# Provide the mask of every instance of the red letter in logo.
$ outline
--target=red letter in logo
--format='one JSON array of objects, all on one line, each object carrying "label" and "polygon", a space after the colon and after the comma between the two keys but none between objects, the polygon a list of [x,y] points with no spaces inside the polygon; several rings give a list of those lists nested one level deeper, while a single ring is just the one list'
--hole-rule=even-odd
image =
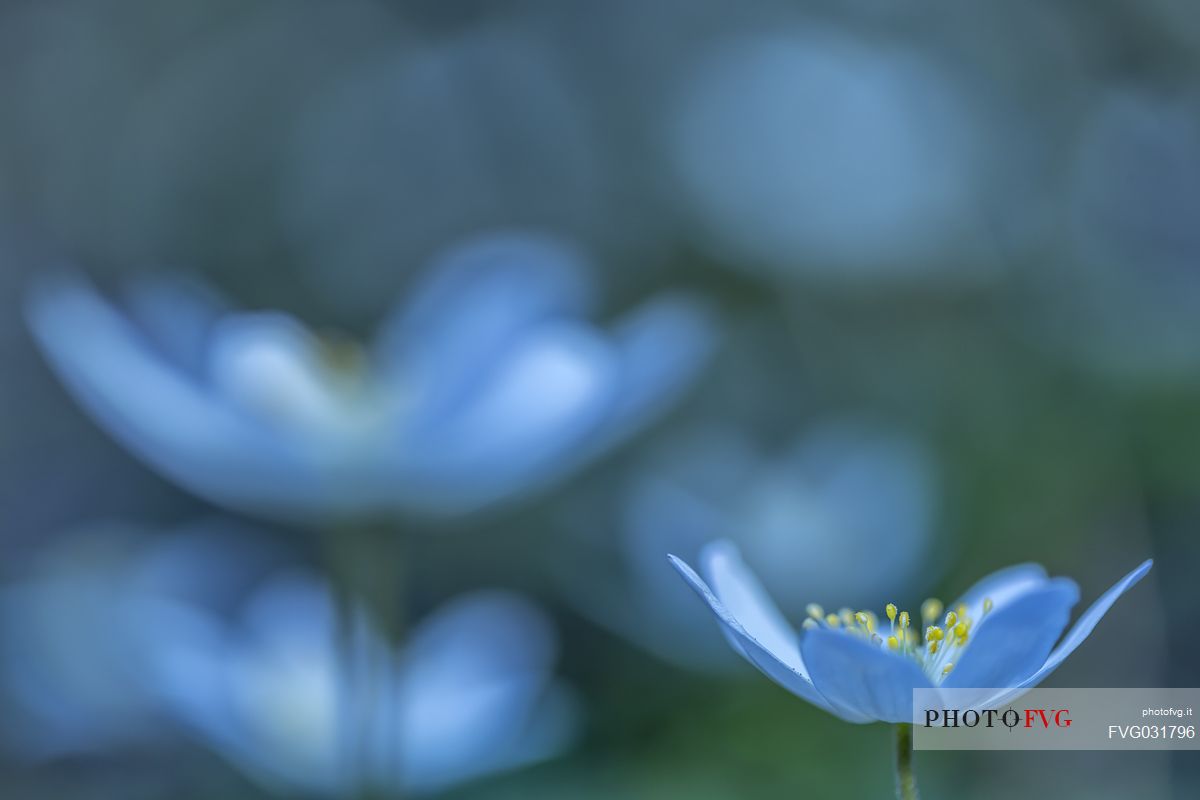
[{"label": "red letter in logo", "polygon": [[1025,720],[1025,728],[1032,728],[1035,718],[1040,716],[1044,728],[1048,729],[1049,725],[1049,720],[1044,709],[1026,709]]}]

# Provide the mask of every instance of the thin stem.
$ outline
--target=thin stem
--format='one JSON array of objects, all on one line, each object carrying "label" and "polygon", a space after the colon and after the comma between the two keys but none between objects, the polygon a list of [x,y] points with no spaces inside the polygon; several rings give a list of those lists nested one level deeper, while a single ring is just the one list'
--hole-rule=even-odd
[{"label": "thin stem", "polygon": [[909,722],[895,725],[896,738],[896,792],[898,800],[919,800],[919,793],[917,789],[915,774],[913,767],[912,726]]},{"label": "thin stem", "polygon": [[[385,712],[392,700],[390,673],[395,668],[394,659],[405,634],[408,587],[405,580],[404,535],[388,526],[364,524],[340,528],[327,536],[328,556],[338,598],[339,646],[346,677],[351,686],[349,716],[351,721],[344,752],[349,772],[348,797],[370,800],[381,796],[373,785],[371,741],[385,741],[385,750],[398,755],[399,744],[392,714]],[[394,785],[389,785],[386,796],[392,800],[399,797],[399,765],[394,763],[391,768]],[[378,653],[368,633],[374,625],[384,635],[386,653]]]}]

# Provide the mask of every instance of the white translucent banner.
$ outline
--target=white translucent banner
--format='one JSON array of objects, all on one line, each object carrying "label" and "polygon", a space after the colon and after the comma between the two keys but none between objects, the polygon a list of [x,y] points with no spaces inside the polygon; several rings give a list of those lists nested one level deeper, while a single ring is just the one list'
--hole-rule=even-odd
[{"label": "white translucent banner", "polygon": [[914,690],[914,748],[920,750],[1200,750],[1197,711],[1200,707],[1200,688],[1065,689],[1033,689],[1022,693],[999,689],[946,689]]}]

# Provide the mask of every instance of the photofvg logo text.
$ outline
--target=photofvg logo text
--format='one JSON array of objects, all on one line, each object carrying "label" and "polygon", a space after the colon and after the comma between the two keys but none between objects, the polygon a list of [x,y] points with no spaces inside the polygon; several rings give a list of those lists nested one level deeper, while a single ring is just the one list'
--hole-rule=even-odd
[{"label": "photofvg logo text", "polygon": [[990,708],[981,710],[973,709],[925,709],[924,727],[938,726],[950,728],[966,727],[973,728],[982,725],[991,728],[998,725],[1010,729],[1021,727],[1032,729],[1039,726],[1044,729],[1059,728],[1070,728],[1072,723],[1069,708],[1026,708],[1019,710],[1010,707],[1005,709]]},{"label": "photofvg logo text", "polygon": [[987,689],[914,689],[912,717],[915,750],[974,750],[997,749],[1015,750],[1174,749],[1200,749],[1193,716],[1200,703],[1200,689],[1037,689],[1026,691]]}]

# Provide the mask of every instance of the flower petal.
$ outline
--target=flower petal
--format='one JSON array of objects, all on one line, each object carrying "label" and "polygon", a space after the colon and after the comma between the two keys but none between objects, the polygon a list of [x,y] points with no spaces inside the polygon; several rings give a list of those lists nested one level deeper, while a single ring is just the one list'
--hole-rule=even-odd
[{"label": "flower petal", "polygon": [[216,293],[204,285],[186,278],[150,276],[133,282],[123,288],[122,300],[131,318],[170,362],[198,378],[202,376],[206,364],[208,341],[213,325],[228,312],[228,307]]},{"label": "flower petal", "polygon": [[376,357],[381,373],[411,389],[418,387],[422,404],[415,412],[423,424],[471,400],[493,363],[504,358],[514,342],[532,328],[552,320],[575,318],[588,309],[593,291],[584,257],[567,242],[551,236],[513,230],[496,232],[468,240],[437,257],[423,280],[415,286],[403,305],[383,327],[377,336]]},{"label": "flower petal", "polygon": [[[804,665],[794,647],[787,647],[780,653],[771,651],[751,635],[695,571],[678,557],[668,555],[670,562],[693,589],[708,605],[720,624],[721,629],[733,649],[775,682],[805,700],[848,721],[857,723],[873,721],[868,717],[853,712],[835,709],[813,686],[804,669]],[[747,594],[752,595],[755,591],[751,589]]]},{"label": "flower petal", "polygon": [[319,511],[327,497],[308,461],[284,440],[228,407],[181,368],[167,361],[130,321],[97,292],[87,280],[74,274],[63,274],[37,282],[28,296],[25,310],[30,330],[52,369],[79,403],[111,436],[164,475],[210,501],[238,509],[283,510],[302,502]]},{"label": "flower petal", "polygon": [[236,407],[268,428],[311,441],[350,439],[357,426],[362,428],[361,414],[338,389],[338,376],[320,360],[318,340],[304,325],[286,314],[275,312],[230,313],[213,324],[208,359],[209,376],[218,393],[232,401]]},{"label": "flower petal", "polygon": [[1043,662],[1069,620],[1070,610],[1079,599],[1078,586],[1070,579],[1056,578],[1037,588],[1026,591],[1015,599],[992,611],[980,621],[961,657],[941,685],[946,688],[975,688],[1015,686],[1036,670]]},{"label": "flower petal", "polygon": [[796,633],[786,620],[757,578],[744,563],[736,546],[727,540],[718,540],[704,547],[700,555],[701,568],[713,592],[749,635],[807,679],[808,674],[800,654]]},{"label": "flower petal", "polygon": [[1032,687],[1049,675],[1060,664],[1089,636],[1097,624],[1119,597],[1136,584],[1152,568],[1153,560],[1148,559],[1116,583],[1088,608],[1049,656],[1041,667],[1021,683],[1022,688]]},{"label": "flower petal", "polygon": [[815,687],[839,712],[894,723],[911,722],[913,717],[913,689],[933,689],[930,681],[913,660],[892,654],[844,632],[822,629],[806,631],[801,642],[801,649]]},{"label": "flower petal", "polygon": [[[461,781],[553,755],[568,743],[579,722],[568,691],[551,680],[558,642],[548,617],[522,597],[501,591],[488,590],[460,597],[435,612],[416,629],[409,644],[398,688],[398,734],[400,758],[396,758],[394,739],[385,728],[380,733],[379,761],[383,769],[399,767],[399,780],[416,794],[439,790]],[[535,733],[541,741],[527,738]]]},{"label": "flower petal", "polygon": [[1030,590],[1038,588],[1048,582],[1049,578],[1044,568],[1038,564],[1028,563],[1008,567],[991,573],[977,582],[961,596],[951,608],[961,605],[967,606],[969,618],[977,621],[982,618],[984,599],[990,599],[993,604],[993,613]]},{"label": "flower petal", "polygon": [[622,439],[662,412],[687,388],[705,363],[715,346],[715,320],[711,309],[697,299],[682,293],[673,293],[660,296],[642,305],[619,321],[613,328],[612,340],[621,357],[622,375],[622,393],[609,426],[608,443]]},{"label": "flower petal", "polygon": [[419,475],[407,500],[412,506],[433,511],[468,511],[503,500],[515,494],[564,479],[579,464],[574,453],[596,431],[610,411],[618,393],[618,367],[612,347],[589,327],[563,321],[543,325],[527,331],[505,356],[503,362],[493,364],[471,400],[437,424],[410,432],[393,458]]}]

